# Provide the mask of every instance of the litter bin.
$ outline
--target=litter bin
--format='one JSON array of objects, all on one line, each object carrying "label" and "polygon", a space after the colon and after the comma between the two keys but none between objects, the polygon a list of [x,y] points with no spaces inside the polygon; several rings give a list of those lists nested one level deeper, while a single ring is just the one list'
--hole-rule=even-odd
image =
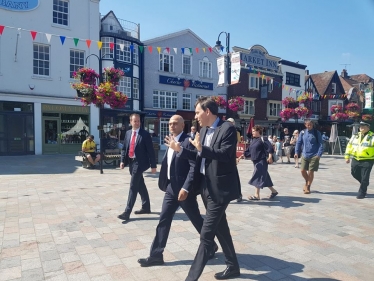
[{"label": "litter bin", "polygon": [[158,154],[160,149],[160,145],[157,143],[153,143],[153,147],[155,152],[156,163],[158,164]]}]

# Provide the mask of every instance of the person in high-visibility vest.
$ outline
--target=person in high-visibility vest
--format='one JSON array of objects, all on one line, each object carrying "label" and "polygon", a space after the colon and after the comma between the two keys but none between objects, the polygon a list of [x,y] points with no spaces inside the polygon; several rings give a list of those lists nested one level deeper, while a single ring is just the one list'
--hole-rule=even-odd
[{"label": "person in high-visibility vest", "polygon": [[[354,178],[360,183],[360,187],[358,192],[357,199],[362,199],[366,197],[367,192],[367,188],[369,184],[369,180],[371,171],[374,163],[374,133],[370,129],[370,124],[366,122],[361,121],[358,134],[353,135],[348,143],[345,153],[345,157],[346,163],[351,163],[351,173]],[[352,156],[352,161],[349,160]]]}]

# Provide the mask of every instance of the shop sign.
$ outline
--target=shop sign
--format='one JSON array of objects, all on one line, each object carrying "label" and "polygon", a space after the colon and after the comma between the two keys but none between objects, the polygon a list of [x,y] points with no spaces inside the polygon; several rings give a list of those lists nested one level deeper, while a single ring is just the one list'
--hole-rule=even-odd
[{"label": "shop sign", "polygon": [[372,107],[372,101],[373,93],[369,91],[366,91],[365,94],[365,107],[363,108],[367,109],[371,109]]},{"label": "shop sign", "polygon": [[84,113],[89,114],[89,107],[81,106],[77,106],[61,105],[43,104],[42,105],[42,112],[49,112],[68,113]]},{"label": "shop sign", "polygon": [[145,110],[146,117],[164,118],[169,118],[176,114],[175,113],[175,112],[162,111],[150,110]]},{"label": "shop sign", "polygon": [[265,69],[271,69],[277,71],[278,71],[278,61],[267,58],[266,54],[263,50],[255,48],[251,48],[249,52],[250,53],[245,53],[241,52],[241,61],[246,64],[249,65],[257,67],[261,67]]},{"label": "shop sign", "polygon": [[0,9],[3,9],[13,11],[29,11],[34,9],[38,7],[39,5],[39,0],[0,0]]},{"label": "shop sign", "polygon": [[159,83],[161,84],[165,84],[183,87],[186,88],[188,87],[206,90],[213,90],[213,83],[201,82],[201,81],[185,79],[175,77],[171,77],[160,75],[159,78]]}]

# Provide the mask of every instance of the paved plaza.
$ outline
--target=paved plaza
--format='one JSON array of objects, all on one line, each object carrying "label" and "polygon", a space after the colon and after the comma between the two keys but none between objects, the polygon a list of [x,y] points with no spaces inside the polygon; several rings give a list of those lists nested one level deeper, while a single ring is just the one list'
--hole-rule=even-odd
[{"label": "paved plaza", "polygon": [[[70,280],[137,280],[141,281],[148,280],[184,280],[197,250],[200,237],[181,209],[176,214],[164,255],[165,265],[147,268],[140,267],[137,260],[148,256],[158,221],[163,195],[157,186],[158,174],[145,173],[146,184],[150,194],[152,215],[133,215],[127,224],[116,218],[125,208],[130,180],[128,168],[121,170],[112,166],[105,166],[104,175],[97,170],[82,169],[79,162],[74,161],[74,155],[0,157],[0,281],[9,280]],[[241,268],[241,277],[234,280],[374,280],[374,179],[372,175],[367,198],[363,200],[355,199],[359,184],[350,176],[350,165],[346,164],[342,156],[325,156],[321,159],[321,165],[311,189],[311,195],[304,195],[302,191],[304,183],[299,170],[288,164],[270,165],[270,173],[279,195],[271,201],[265,198],[271,193],[267,188],[261,191],[262,201],[231,202],[227,210],[228,220]],[[238,164],[244,198],[255,193],[253,188],[247,184],[253,171],[252,162],[244,160]],[[213,274],[225,269],[224,258],[220,248],[213,260],[209,261],[200,280],[215,280]],[[199,197],[201,213],[206,212]],[[139,196],[134,211],[140,208]]]}]

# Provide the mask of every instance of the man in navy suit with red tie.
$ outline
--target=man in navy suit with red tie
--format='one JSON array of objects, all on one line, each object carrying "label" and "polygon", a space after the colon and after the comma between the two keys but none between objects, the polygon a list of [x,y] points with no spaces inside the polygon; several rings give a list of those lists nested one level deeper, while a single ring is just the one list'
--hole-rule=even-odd
[{"label": "man in navy suit with red tie", "polygon": [[132,129],[127,131],[123,144],[121,155],[121,161],[120,168],[122,169],[129,164],[129,169],[131,176],[130,188],[129,192],[127,205],[125,211],[117,217],[128,222],[129,218],[136,200],[138,192],[142,201],[142,206],[140,210],[135,212],[135,214],[147,214],[151,213],[150,202],[149,195],[145,183],[144,184],[143,172],[151,167],[152,173],[156,173],[156,167],[157,169],[155,154],[151,137],[149,133],[140,127],[140,118],[139,114],[130,114],[130,122]]},{"label": "man in navy suit with red tie", "polygon": [[[168,149],[162,161],[158,184],[160,189],[165,192],[159,222],[156,231],[156,235],[151,246],[150,255],[148,258],[139,259],[138,261],[142,267],[146,267],[160,265],[164,264],[163,256],[170,230],[173,218],[179,206],[183,209],[186,214],[197,231],[200,233],[203,223],[203,219],[200,213],[196,196],[196,191],[193,186],[194,173],[195,165],[195,161],[176,157],[176,153],[172,149]],[[169,121],[169,130],[174,140],[180,143],[182,147],[194,149],[189,140],[189,136],[183,132],[184,125],[184,121],[182,117],[178,115],[173,115]],[[208,258],[213,258],[215,253],[219,247],[214,243],[214,247]]]}]

